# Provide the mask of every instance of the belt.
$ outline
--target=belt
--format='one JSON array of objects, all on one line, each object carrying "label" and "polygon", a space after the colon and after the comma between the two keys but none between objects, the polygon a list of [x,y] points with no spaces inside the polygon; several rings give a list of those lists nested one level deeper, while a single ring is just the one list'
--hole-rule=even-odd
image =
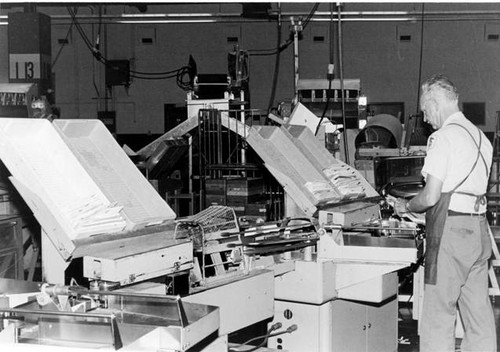
[{"label": "belt", "polygon": [[449,215],[447,216],[462,216],[479,217],[485,217],[486,215],[486,213],[467,213],[459,212],[451,210],[448,210],[447,214]]}]

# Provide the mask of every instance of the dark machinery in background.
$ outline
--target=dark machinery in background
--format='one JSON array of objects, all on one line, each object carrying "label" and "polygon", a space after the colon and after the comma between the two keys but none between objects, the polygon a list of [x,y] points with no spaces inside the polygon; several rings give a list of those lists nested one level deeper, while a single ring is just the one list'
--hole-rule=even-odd
[{"label": "dark machinery in background", "polygon": [[[260,218],[265,221],[270,220],[277,220],[283,218],[283,205],[284,193],[282,188],[263,166],[262,162],[252,149],[247,147],[245,139],[223,127],[221,121],[221,112],[217,110],[200,110],[199,116],[198,139],[199,190],[202,209],[212,205],[224,205],[232,207],[237,215],[249,218]],[[229,112],[239,113],[238,110]]]},{"label": "dark machinery in background", "polygon": [[212,205],[224,205],[232,207],[237,215],[249,218],[258,218],[264,221],[277,220],[283,218],[283,205],[284,193],[282,188],[263,166],[262,161],[252,149],[248,147],[244,137],[238,135],[222,125],[221,118],[223,113],[251,126],[255,121],[260,121],[261,111],[246,108],[250,105],[249,98],[249,54],[236,46],[234,51],[228,54],[228,72],[226,83],[222,75],[198,75],[195,80],[194,93],[198,99],[215,99],[228,98],[228,111],[217,109],[200,109],[198,115],[197,144],[198,170],[197,170],[200,210]]},{"label": "dark machinery in background", "polygon": [[369,118],[367,124],[355,138],[356,154],[355,166],[376,189],[383,194],[387,193],[397,197],[413,197],[423,186],[423,179],[421,175],[425,154],[425,146],[410,146],[410,142],[411,124],[407,122],[405,131],[398,118],[387,114],[381,114]]},{"label": "dark machinery in background", "polygon": [[360,79],[345,79],[342,83],[337,79],[330,82],[325,79],[299,79],[297,85],[299,101],[318,117],[323,117],[329,120],[334,124],[340,125],[343,124],[343,115],[345,115],[346,128],[353,129],[357,129],[359,125],[360,110],[359,99],[361,95]]},{"label": "dark machinery in background", "polygon": [[[8,14],[8,60],[9,70],[8,83],[0,83],[0,117],[43,117],[42,115],[52,114],[53,106],[55,99],[51,63],[51,21],[50,16],[35,12],[14,12]],[[39,115],[35,109],[44,110]]]},{"label": "dark machinery in background", "polygon": [[187,107],[169,107],[168,112],[175,118],[186,115],[172,124],[169,120],[167,133],[138,152],[144,172],[151,181],[157,184],[160,194],[164,195],[179,216],[191,215],[212,205],[224,205],[232,207],[238,216],[261,221],[278,220],[283,217],[284,192],[282,188],[263,166],[263,162],[247,144],[244,136],[239,135],[220,122],[223,117],[229,117],[250,126],[262,120],[263,112],[247,108],[249,104],[248,88],[249,72],[248,53],[236,47],[234,51],[228,54],[228,74],[200,74],[194,59],[190,57],[190,67],[192,67],[192,85],[188,92]]},{"label": "dark machinery in background", "polygon": [[370,148],[380,147],[381,148],[398,148],[401,146],[402,134],[403,130],[400,122],[393,116],[386,114],[381,114],[371,117],[367,122],[367,123],[357,136],[355,140],[356,149],[361,147]]},{"label": "dark machinery in background", "polygon": [[35,83],[0,83],[0,117],[32,117],[33,115],[32,102],[36,100],[38,88]]}]

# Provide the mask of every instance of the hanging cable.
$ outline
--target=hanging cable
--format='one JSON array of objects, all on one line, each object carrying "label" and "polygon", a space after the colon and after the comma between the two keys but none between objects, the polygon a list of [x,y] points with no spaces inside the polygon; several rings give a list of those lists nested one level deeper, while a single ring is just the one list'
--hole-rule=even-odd
[{"label": "hanging cable", "polygon": [[[277,82],[279,74],[280,59],[281,55],[279,49],[275,59],[275,64],[271,92],[267,110],[269,114],[274,104],[275,95],[277,87]],[[278,9],[277,32],[277,43],[278,47],[281,42],[282,21],[281,20],[281,6],[278,2]]]},{"label": "hanging cable", "polygon": [[100,51],[100,41],[102,25],[102,5],[100,5],[98,6],[99,10],[99,15],[98,30],[96,38],[95,45],[96,50]]},{"label": "hanging cable", "polygon": [[345,159],[345,163],[349,165],[349,159],[347,137],[347,127],[345,109],[345,93],[344,88],[343,67],[342,36],[342,26],[341,9],[341,5],[339,2],[337,5],[338,29],[338,49],[339,71],[339,75],[341,96],[341,100],[342,120],[344,129],[343,136],[344,147]]},{"label": "hanging cable", "polygon": [[[96,63],[94,60],[92,64],[93,76],[93,85],[97,95],[98,100],[98,108],[100,108],[101,99],[100,91],[98,86],[96,82],[96,77],[95,71],[96,67]],[[101,30],[102,24],[102,5],[98,5],[99,13],[99,17],[98,30],[96,38],[96,46],[99,47],[100,43]],[[92,24],[92,35],[94,30]],[[106,103],[107,105],[107,101],[106,99]]]},{"label": "hanging cable", "polygon": [[[316,127],[315,136],[316,136],[325,117],[328,110],[332,94],[331,93],[332,81],[334,77],[333,72],[331,73],[329,72],[327,76],[328,80],[327,100],[320,119]],[[334,46],[333,21],[333,3],[330,3],[330,12],[329,35],[329,43],[330,41],[329,50],[329,64],[333,65],[334,59],[333,44]]]},{"label": "hanging cable", "polygon": [[52,61],[51,68],[53,69],[57,62],[61,54],[63,49],[66,47],[66,44],[71,33],[72,27],[73,29],[74,22],[72,21],[63,42],[56,55],[55,56],[54,60]]},{"label": "hanging cable", "polygon": [[[176,81],[179,87],[184,90],[191,89],[191,82],[186,82],[185,77],[190,75],[189,74],[191,67],[188,65],[177,69],[168,71],[158,72],[144,72],[129,70],[130,77],[145,80],[162,80],[176,78]],[[95,59],[103,64],[110,69],[115,70],[124,70],[120,67],[117,67],[104,56],[102,54],[100,50],[98,41],[96,41],[96,45],[93,45],[78,21],[76,15],[76,6],[74,10],[68,6],[67,9],[79,34],[86,46],[92,54]]]},{"label": "hanging cable", "polygon": [[242,343],[243,345],[247,345],[256,341],[260,339],[265,339],[258,345],[264,344],[267,342],[269,335],[270,335],[275,331],[282,328],[282,323],[280,322],[276,322],[278,323],[273,324],[267,331],[265,335],[254,337]]},{"label": "hanging cable", "polygon": [[318,2],[317,4],[316,2],[303,24],[303,28],[306,28],[310,21],[314,15],[318,8],[320,3]]},{"label": "hanging cable", "polygon": [[244,350],[237,348],[230,348],[228,352],[252,352],[257,350],[264,346],[267,342],[269,338],[278,336],[286,334],[290,334],[297,330],[297,325],[293,324],[285,330],[279,332],[273,333],[271,332],[277,329],[281,328],[281,323],[275,323],[268,331],[265,335],[259,336],[246,341],[243,345],[246,345],[254,341],[262,338],[264,339],[261,343],[257,345]]},{"label": "hanging cable", "polygon": [[76,15],[77,8],[75,7],[74,11],[72,8],[68,6],[67,9],[70,15],[75,26],[84,42],[86,46],[90,49],[92,49],[92,45],[77,20]]},{"label": "hanging cable", "polygon": [[[293,36],[291,32],[291,36],[283,43],[276,48],[266,49],[252,49],[248,50],[250,56],[267,56],[276,55],[290,46],[293,42]],[[307,27],[318,8],[320,3],[315,3],[315,4],[303,23],[303,31]]]},{"label": "hanging cable", "polygon": [[422,77],[423,55],[424,32],[424,8],[425,4],[423,3],[422,2],[421,19],[421,31],[420,46],[419,67],[418,81],[417,98],[416,114],[419,114],[420,106],[420,98],[421,84],[420,84]]}]

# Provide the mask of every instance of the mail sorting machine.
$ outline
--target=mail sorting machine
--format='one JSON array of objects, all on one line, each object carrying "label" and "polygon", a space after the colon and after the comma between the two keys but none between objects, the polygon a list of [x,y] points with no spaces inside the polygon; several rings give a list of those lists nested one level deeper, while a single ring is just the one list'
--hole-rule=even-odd
[{"label": "mail sorting machine", "polygon": [[[0,118],[1,158],[11,174],[10,180],[24,199],[41,225],[43,280],[51,284],[19,290],[19,282],[3,286],[3,323],[0,341],[11,349],[52,350],[78,350],[82,348],[97,347],[105,349],[183,351],[187,350],[228,351],[227,335],[259,321],[269,319],[273,316],[274,276],[272,271],[263,269],[228,270],[217,280],[208,278],[205,257],[220,258],[215,248],[208,248],[216,237],[239,231],[234,213],[229,209],[210,209],[192,218],[176,221],[173,212],[128,158],[102,123],[96,120],[57,120],[52,123],[42,119]],[[166,295],[166,284],[154,285],[149,279],[168,276],[170,287],[192,272],[197,287],[181,294]],[[82,276],[89,281],[89,285],[66,278],[69,268],[79,261],[83,264]],[[241,257],[234,249],[234,267],[238,268]],[[200,261],[195,260],[194,252],[203,252]]]},{"label": "mail sorting machine", "polygon": [[[225,110],[220,110],[220,122],[230,131],[243,137],[264,162],[265,166],[286,191],[287,216],[313,219],[318,230],[316,236],[309,236],[316,252],[307,247],[295,252],[292,247],[280,257],[262,254],[255,250],[259,243],[244,236],[240,242],[247,254],[257,254],[249,266],[271,268],[275,276],[275,305],[274,320],[287,322],[299,328],[291,334],[268,339],[270,346],[293,351],[314,350],[344,350],[349,342],[348,350],[380,350],[389,351],[397,349],[397,271],[416,262],[418,240],[421,231],[415,224],[397,219],[381,219],[380,196],[358,171],[334,158],[318,140],[307,126],[288,125],[278,126],[248,126],[230,117]],[[260,247],[276,245],[281,241],[292,241],[280,234],[276,243],[269,243],[271,236],[267,236],[268,243],[260,243]],[[307,114],[302,120],[309,118],[312,113],[297,106],[291,115]],[[365,341],[358,346],[350,342],[353,333],[359,334],[357,341]],[[178,128],[183,131],[193,127],[193,123],[188,121]],[[345,319],[346,312],[355,311],[356,320]],[[257,229],[262,239],[266,239],[265,229]],[[372,233],[385,236],[373,238]],[[211,101],[206,100],[202,103],[209,106]],[[288,249],[282,244],[281,249]]]},{"label": "mail sorting machine", "polygon": [[[261,158],[269,171],[284,188],[286,216],[298,218],[303,217],[314,220],[318,235],[314,251],[303,250],[285,254],[278,258],[267,256],[258,258],[257,262],[270,261],[275,275],[275,289],[274,321],[295,325],[299,328],[293,333],[269,338],[268,346],[291,351],[397,351],[397,315],[398,270],[409,266],[417,261],[417,248],[421,243],[422,230],[413,222],[382,215],[381,207],[383,199],[358,171],[333,157],[307,126],[290,125],[274,126],[246,126],[224,115],[221,121],[228,129],[246,138],[247,142]],[[307,114],[301,120],[307,119],[312,114],[298,106],[292,112],[291,121],[296,114]]]},{"label": "mail sorting machine", "polygon": [[[44,280],[54,285],[42,285],[36,290],[18,290],[9,285],[2,291],[8,302],[2,310],[4,320],[0,342],[14,348],[65,350],[99,346],[104,348],[126,350],[188,350],[225,351],[229,350],[227,335],[261,321],[271,321],[270,332],[281,324],[285,330],[269,334],[268,346],[292,351],[315,350],[319,351],[342,350],[349,340],[349,350],[397,350],[397,270],[416,261],[415,228],[398,228],[393,236],[373,237],[364,230],[375,227],[379,212],[378,203],[364,200],[365,193],[359,192],[348,202],[331,201],[318,211],[319,217],[273,224],[241,231],[230,210],[222,208],[209,209],[190,218],[175,220],[175,215],[136,169],[101,123],[95,120],[55,120],[0,119],[0,157],[12,174],[11,180],[32,210],[42,227],[42,253]],[[84,276],[91,281],[88,289],[74,283],[66,285],[65,268],[82,257]],[[189,272],[189,287],[182,297],[165,295],[166,285],[149,280],[167,275],[172,286]],[[279,131],[249,131],[256,140],[284,134],[287,138],[307,133],[279,127]],[[306,213],[319,204],[308,195],[309,204],[296,205]],[[292,201],[296,203],[302,198],[295,188],[289,187]],[[363,337],[356,340],[361,345],[353,349],[351,336],[355,333]],[[306,190],[317,189],[310,185]]]}]

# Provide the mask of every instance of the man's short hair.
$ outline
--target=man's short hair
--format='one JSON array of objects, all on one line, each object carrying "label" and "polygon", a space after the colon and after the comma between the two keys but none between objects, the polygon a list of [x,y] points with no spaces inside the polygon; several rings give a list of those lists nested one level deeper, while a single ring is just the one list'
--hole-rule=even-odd
[{"label": "man's short hair", "polygon": [[430,93],[439,95],[449,100],[454,101],[458,100],[459,95],[456,87],[450,79],[446,76],[442,74],[435,74],[424,82],[422,85],[422,97],[429,97]]}]

